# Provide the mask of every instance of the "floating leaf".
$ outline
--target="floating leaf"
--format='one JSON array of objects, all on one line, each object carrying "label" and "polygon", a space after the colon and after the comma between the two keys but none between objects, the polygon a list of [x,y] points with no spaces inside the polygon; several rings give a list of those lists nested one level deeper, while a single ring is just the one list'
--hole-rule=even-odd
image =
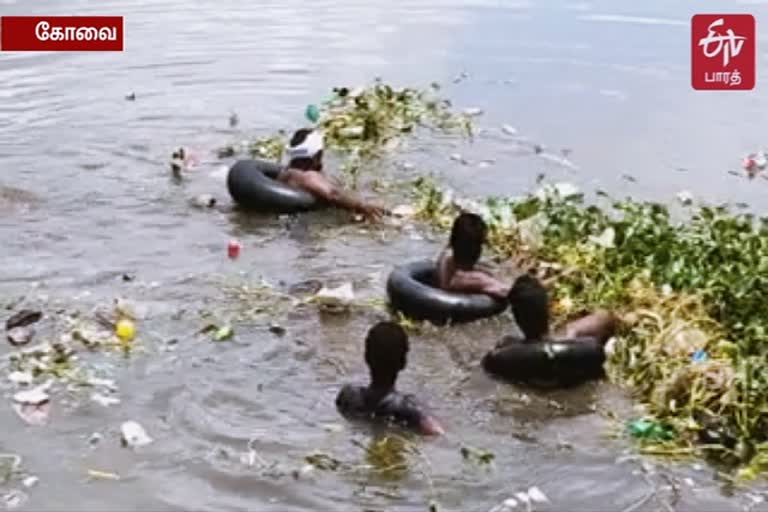
[{"label": "floating leaf", "polygon": [[230,326],[223,326],[216,330],[213,336],[213,341],[222,341],[231,339],[234,335],[234,329]]}]

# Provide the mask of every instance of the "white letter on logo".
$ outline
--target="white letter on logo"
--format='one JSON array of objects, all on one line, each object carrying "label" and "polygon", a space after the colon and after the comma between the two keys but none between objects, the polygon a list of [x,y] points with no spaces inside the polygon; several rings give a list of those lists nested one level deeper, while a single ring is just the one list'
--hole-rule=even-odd
[{"label": "white letter on logo", "polygon": [[35,32],[38,40],[42,41],[46,41],[49,39],[49,35],[47,32],[50,27],[49,23],[45,21],[42,21],[37,24]]}]

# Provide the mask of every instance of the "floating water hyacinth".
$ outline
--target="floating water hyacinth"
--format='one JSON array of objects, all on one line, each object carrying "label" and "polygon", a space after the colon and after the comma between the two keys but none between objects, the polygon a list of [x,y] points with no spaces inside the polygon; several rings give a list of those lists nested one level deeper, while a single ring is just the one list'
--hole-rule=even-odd
[{"label": "floating water hyacinth", "polygon": [[[630,388],[645,406],[652,423],[662,418],[669,429],[643,440],[643,449],[658,453],[687,451],[713,457],[728,466],[752,468],[739,474],[768,472],[768,395],[749,390],[768,389],[768,326],[765,319],[765,299],[768,289],[768,217],[758,218],[750,213],[736,213],[723,206],[690,205],[687,218],[675,222],[666,206],[655,202],[616,200],[600,192],[597,202],[588,203],[575,187],[565,184],[546,184],[537,192],[521,198],[472,200],[489,207],[489,250],[499,258],[526,262],[538,275],[547,276],[554,305],[569,301],[571,308],[553,308],[557,323],[569,320],[572,313],[607,308],[621,312],[625,322],[615,339],[608,367],[611,379]],[[462,200],[445,200],[451,194],[426,178],[413,181],[417,217],[447,230],[461,209]],[[497,212],[511,211],[502,228]]]}]

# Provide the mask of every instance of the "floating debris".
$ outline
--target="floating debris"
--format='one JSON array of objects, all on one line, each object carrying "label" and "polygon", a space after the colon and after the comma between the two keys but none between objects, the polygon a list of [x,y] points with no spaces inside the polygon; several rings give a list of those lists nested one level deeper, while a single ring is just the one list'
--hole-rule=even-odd
[{"label": "floating debris", "polygon": [[34,378],[31,372],[13,371],[8,376],[9,381],[15,384],[20,385],[31,385],[34,379]]},{"label": "floating debris", "polygon": [[20,490],[12,490],[1,497],[7,509],[11,510],[20,507],[28,501],[28,495]]},{"label": "floating debris", "polygon": [[45,383],[32,389],[18,392],[13,395],[13,400],[19,404],[32,405],[41,405],[48,402],[51,398],[47,391],[53,386],[53,380],[50,380]]},{"label": "floating debris", "polygon": [[230,325],[219,326],[215,324],[209,324],[199,331],[200,334],[211,334],[212,341],[223,341],[231,339],[234,335],[234,330]]},{"label": "floating debris", "polygon": [[518,130],[514,127],[510,125],[506,124],[505,124],[501,126],[501,131],[506,134],[508,135],[512,135],[513,136],[518,134]]},{"label": "floating debris", "polygon": [[748,154],[742,161],[742,166],[747,173],[748,177],[752,179],[768,165],[768,156],[763,152]]},{"label": "floating debris", "polygon": [[469,77],[469,74],[465,72],[461,72],[451,81],[455,84],[457,84],[466,79]]},{"label": "floating debris", "polygon": [[20,346],[28,344],[34,336],[35,332],[33,328],[29,327],[14,327],[8,331],[6,335],[9,342],[10,343],[15,346]]},{"label": "floating debris", "polygon": [[96,387],[103,387],[107,389],[111,392],[116,392],[118,389],[116,384],[114,380],[110,379],[106,379],[93,377],[89,377],[91,378],[86,379],[85,383],[91,386]]},{"label": "floating debris", "polygon": [[209,194],[201,194],[194,197],[191,201],[192,206],[199,208],[212,208],[216,206],[217,202],[216,198]]},{"label": "floating debris", "polygon": [[588,236],[589,241],[598,246],[605,248],[610,248],[615,247],[615,231],[613,227],[607,227],[601,234],[597,236]]},{"label": "floating debris", "polygon": [[37,322],[43,317],[42,312],[34,310],[21,310],[6,320],[6,330],[10,330],[19,327],[24,327]]},{"label": "floating debris", "polygon": [[110,472],[106,472],[97,470],[89,469],[87,471],[87,475],[90,479],[99,480],[111,480],[116,481],[120,480],[120,476],[118,474]]},{"label": "floating debris", "polygon": [[116,325],[115,329],[115,333],[118,338],[123,342],[130,342],[134,340],[136,335],[136,328],[134,322],[126,318],[119,320]]},{"label": "floating debris", "polygon": [[132,448],[144,446],[150,444],[154,441],[146,432],[144,428],[138,423],[134,421],[123,422],[121,426],[121,441],[123,446]]},{"label": "floating debris", "polygon": [[36,485],[39,481],[39,477],[33,475],[25,477],[22,481],[22,485],[27,488],[30,488]]},{"label": "floating debris", "polygon": [[91,400],[96,403],[102,406],[107,407],[118,404],[121,402],[118,398],[106,396],[99,393],[93,393],[91,396]]},{"label": "floating debris", "polygon": [[13,404],[13,409],[20,418],[28,424],[32,426],[42,426],[47,423],[50,411],[50,403],[47,401],[36,405],[32,404],[16,403]]},{"label": "floating debris", "polygon": [[227,253],[229,258],[234,260],[238,258],[240,254],[242,246],[237,240],[231,240],[228,244],[227,249]]},{"label": "floating debris", "polygon": [[686,206],[692,204],[693,200],[693,194],[686,190],[684,190],[677,193],[676,196],[677,200],[682,204]]},{"label": "floating debris", "polygon": [[456,161],[464,165],[466,165],[469,163],[461,154],[457,153],[454,153],[449,156],[450,160]]},{"label": "floating debris", "polygon": [[538,503],[544,503],[549,502],[548,497],[537,487],[535,486],[528,489],[527,494],[531,501]]},{"label": "floating debris", "polygon": [[315,295],[309,300],[319,305],[324,308],[334,310],[338,308],[343,309],[351,305],[355,298],[354,291],[352,283],[345,283],[335,288],[328,288],[324,287]]},{"label": "floating debris", "polygon": [[656,421],[644,418],[640,419],[629,421],[628,427],[629,433],[636,438],[654,440],[669,440],[674,439],[675,436],[673,430],[668,426]]},{"label": "floating debris", "polygon": [[53,386],[53,380],[48,380],[47,382],[29,390],[16,392],[13,396],[14,403],[13,408],[17,415],[29,425],[37,426],[41,426],[47,423],[50,410],[50,396],[47,391]]},{"label": "floating debris", "polygon": [[392,214],[395,216],[405,218],[413,217],[416,213],[415,207],[408,205],[399,205],[392,209]]},{"label": "floating debris", "polygon": [[215,331],[213,335],[213,341],[222,341],[231,339],[234,335],[234,329],[230,326],[223,326]]},{"label": "floating debris", "polygon": [[495,459],[495,455],[491,452],[487,450],[479,449],[467,446],[461,446],[460,452],[463,458],[474,462],[479,465],[487,465],[492,463]]},{"label": "floating debris", "polygon": [[495,162],[495,160],[492,160],[488,159],[486,160],[482,160],[482,161],[478,163],[478,167],[481,168],[487,168],[492,166]]},{"label": "floating debris", "polygon": [[305,116],[310,122],[315,123],[320,119],[321,112],[318,106],[314,104],[308,104],[305,110]]},{"label": "floating debris", "polygon": [[479,116],[483,114],[483,110],[480,108],[475,107],[471,107],[469,108],[465,108],[463,111],[464,115],[471,117],[474,117]]}]

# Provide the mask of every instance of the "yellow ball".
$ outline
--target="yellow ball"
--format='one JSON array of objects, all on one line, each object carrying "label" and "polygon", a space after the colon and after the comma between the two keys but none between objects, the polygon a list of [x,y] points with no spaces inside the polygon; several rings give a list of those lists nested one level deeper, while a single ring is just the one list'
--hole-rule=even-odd
[{"label": "yellow ball", "polygon": [[121,340],[126,342],[134,340],[136,328],[132,321],[126,319],[122,319],[116,323],[116,334]]}]

